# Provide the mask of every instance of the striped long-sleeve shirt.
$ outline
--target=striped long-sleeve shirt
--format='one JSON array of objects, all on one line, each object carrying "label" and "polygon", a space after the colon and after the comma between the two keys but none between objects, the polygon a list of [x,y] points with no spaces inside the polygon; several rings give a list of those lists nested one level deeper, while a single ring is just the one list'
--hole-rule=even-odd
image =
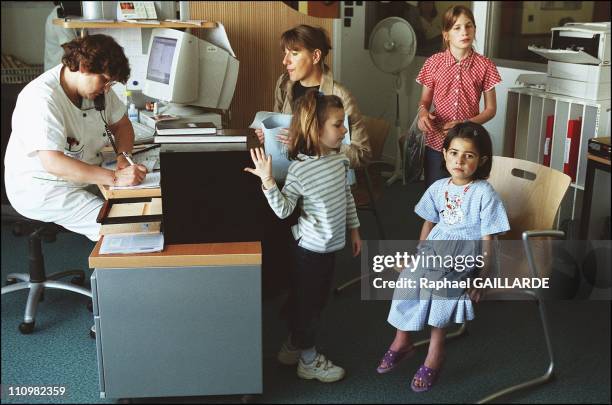
[{"label": "striped long-sleeve shirt", "polygon": [[347,227],[351,229],[360,227],[354,200],[347,181],[347,172],[349,161],[344,154],[333,153],[328,155],[319,157],[311,157],[302,154],[298,155],[298,159],[289,166],[285,184],[281,192],[276,185],[264,192],[270,205],[278,217],[285,218],[292,213],[301,197],[301,214],[296,225],[292,227],[293,234],[300,246],[314,252],[327,253],[342,249],[345,245]]}]

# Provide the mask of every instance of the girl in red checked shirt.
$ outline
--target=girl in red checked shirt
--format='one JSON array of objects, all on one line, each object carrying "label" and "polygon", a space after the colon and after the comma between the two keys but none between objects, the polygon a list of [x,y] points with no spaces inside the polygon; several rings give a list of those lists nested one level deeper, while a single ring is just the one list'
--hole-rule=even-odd
[{"label": "girl in red checked shirt", "polygon": [[[449,130],[458,123],[468,121],[483,124],[493,118],[496,113],[496,96],[494,86],[502,81],[495,65],[487,58],[475,52],[472,46],[474,41],[476,28],[473,14],[470,9],[463,6],[452,6],[445,13],[443,19],[443,41],[444,51],[436,54],[427,59],[416,80],[423,88],[419,106],[418,127],[426,134],[425,176],[426,185],[429,186],[437,180],[448,176],[441,151],[444,140]],[[484,110],[479,112],[479,104],[482,93],[484,93]],[[432,101],[436,111],[429,113]]]}]

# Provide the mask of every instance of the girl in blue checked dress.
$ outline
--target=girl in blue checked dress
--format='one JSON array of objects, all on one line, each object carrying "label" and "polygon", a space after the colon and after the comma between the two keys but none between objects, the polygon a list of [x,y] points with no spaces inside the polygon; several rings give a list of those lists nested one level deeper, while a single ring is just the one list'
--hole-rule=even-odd
[{"label": "girl in blue checked dress", "polygon": [[[481,240],[490,240],[494,234],[509,231],[509,224],[503,204],[496,192],[487,181],[492,165],[492,144],[489,134],[481,125],[470,122],[455,125],[450,131],[443,144],[444,167],[452,176],[435,181],[427,190],[415,208],[415,212],[425,220],[421,232],[418,256],[453,258],[455,267],[433,260],[419,263],[403,271],[399,278],[415,280],[416,287],[395,290],[387,322],[397,328],[396,336],[377,369],[380,374],[390,371],[401,361],[414,354],[415,349],[411,341],[409,331],[420,331],[427,325],[431,325],[431,338],[427,357],[412,379],[411,386],[414,392],[428,391],[436,380],[444,359],[445,327],[451,323],[463,323],[474,318],[472,300],[479,302],[480,290],[458,288],[456,284],[444,289],[429,288],[429,283],[437,281],[459,282],[474,276],[483,261],[462,262],[466,256],[477,257],[483,254]],[[428,285],[421,288],[421,280],[425,280]]]}]

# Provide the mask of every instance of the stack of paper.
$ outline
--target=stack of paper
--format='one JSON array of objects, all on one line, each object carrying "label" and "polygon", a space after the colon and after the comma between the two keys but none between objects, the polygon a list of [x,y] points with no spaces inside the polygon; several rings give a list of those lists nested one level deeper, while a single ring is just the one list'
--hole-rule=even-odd
[{"label": "stack of paper", "polygon": [[121,254],[158,252],[163,250],[164,242],[163,233],[146,233],[124,234],[113,234],[104,236],[102,242],[99,254]]}]

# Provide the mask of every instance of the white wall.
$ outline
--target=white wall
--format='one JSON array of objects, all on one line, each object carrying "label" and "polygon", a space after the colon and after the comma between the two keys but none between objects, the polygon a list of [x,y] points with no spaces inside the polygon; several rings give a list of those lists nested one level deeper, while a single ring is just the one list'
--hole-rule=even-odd
[{"label": "white wall", "polygon": [[[340,73],[336,75],[338,80],[349,89],[356,99],[363,114],[386,119],[393,127],[395,123],[395,77],[379,70],[373,63],[370,57],[369,51],[363,48],[365,20],[365,5],[354,8],[354,15],[352,19],[351,27],[344,27],[341,20],[336,24],[341,26],[340,30],[340,55],[334,53],[334,60],[340,59]],[[400,122],[402,127],[406,127],[415,110],[409,108],[418,102],[418,85],[414,81],[418,72],[418,67],[404,71],[401,76],[402,85],[400,95]],[[383,154],[391,160],[394,156],[394,144],[395,134],[391,133],[385,146]],[[424,61],[423,57],[416,57],[412,66],[421,66]],[[413,95],[417,93],[416,100]]]},{"label": "white wall", "polygon": [[30,64],[43,64],[44,58],[44,35],[46,18],[54,7],[53,1],[1,1],[1,19],[2,23],[1,36],[2,53],[13,55],[24,62]]},{"label": "white wall", "polygon": [[[336,49],[334,60],[341,60],[339,71],[335,73],[338,80],[350,90],[356,98],[363,114],[386,119],[393,127],[395,119],[395,81],[392,75],[383,73],[375,67],[370,58],[369,51],[363,48],[365,20],[365,6],[355,7],[351,27],[344,27],[341,20],[335,24],[335,32],[341,34],[341,43],[335,41]],[[506,108],[507,89],[515,86],[516,77],[522,73],[535,73],[531,71],[498,67],[503,82],[496,87],[497,97],[497,115],[485,125],[492,135],[495,155],[501,153],[502,147]],[[400,100],[400,122],[403,130],[408,128],[415,116],[422,87],[416,83],[415,79],[426,58],[417,56],[409,69],[402,73],[402,85]],[[476,47],[478,52],[482,53],[484,48],[484,36],[486,24],[486,2],[473,2],[473,9],[478,29]],[[392,161],[395,155],[395,135],[391,133],[386,143],[383,154],[385,159]]]},{"label": "white wall", "polygon": [[[47,17],[54,7],[52,0],[39,2],[29,1],[3,1],[1,5],[2,19],[2,53],[12,55],[29,64],[43,64],[44,58],[44,47],[45,25]],[[144,65],[147,58],[142,54],[140,41],[141,35],[141,29],[135,29],[111,30],[90,30],[91,33],[102,33],[112,36],[124,47],[132,68],[133,77],[142,82]],[[121,98],[125,100],[125,87],[119,83],[113,88]]]}]

